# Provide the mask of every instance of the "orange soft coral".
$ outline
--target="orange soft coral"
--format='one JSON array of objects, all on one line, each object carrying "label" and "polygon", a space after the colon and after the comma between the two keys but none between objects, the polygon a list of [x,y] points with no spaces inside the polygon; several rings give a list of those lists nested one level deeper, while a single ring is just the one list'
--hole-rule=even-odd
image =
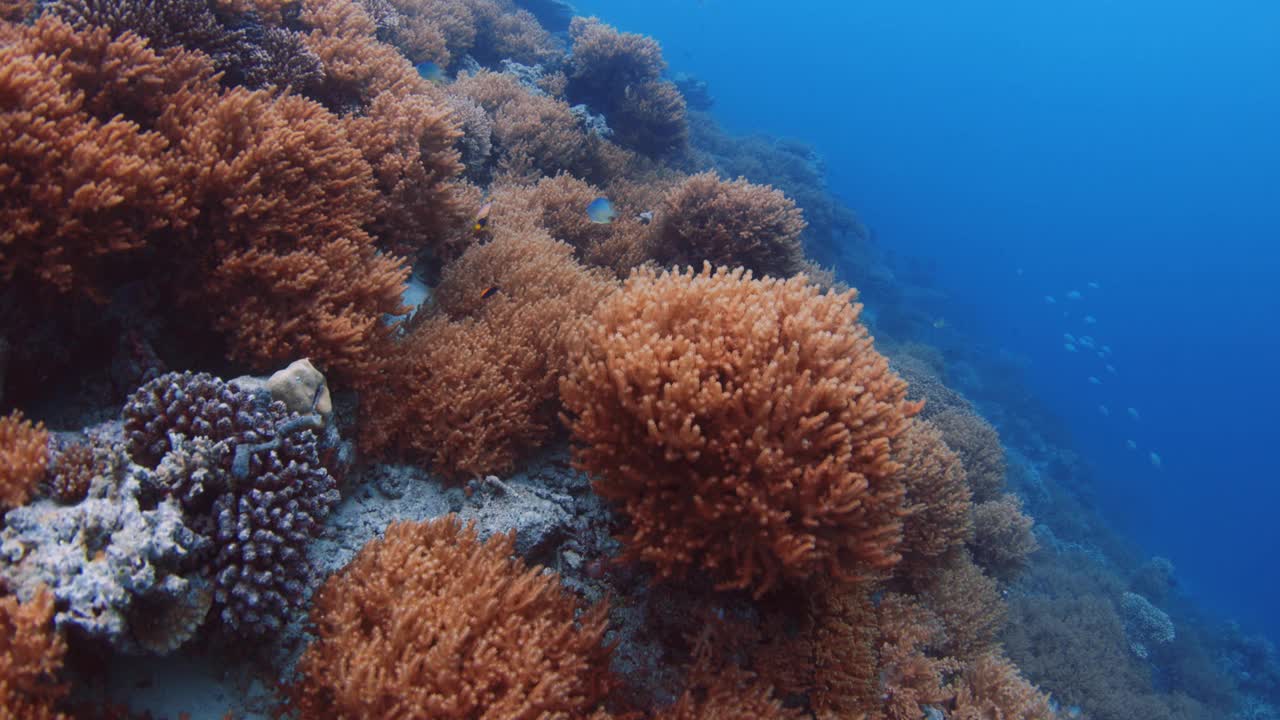
[{"label": "orange soft coral", "polygon": [[997,578],[1011,579],[1026,566],[1030,555],[1039,547],[1032,530],[1033,519],[1022,511],[1021,501],[1015,496],[1007,494],[998,499],[978,504],[973,511],[974,535],[969,546],[975,562]]},{"label": "orange soft coral", "polygon": [[687,142],[687,113],[684,100],[673,84],[660,78],[666,68],[658,43],[651,38],[631,33],[622,33],[595,18],[574,18],[570,28],[573,50],[569,67],[567,93],[576,102],[583,102],[604,113],[623,145],[654,157],[681,150]]},{"label": "orange soft coral", "polygon": [[973,536],[972,507],[964,469],[956,455],[945,445],[940,434],[930,423],[916,419],[911,422],[895,449],[895,458],[902,467],[901,474],[907,495],[909,515],[904,519],[903,564],[900,569],[912,573],[921,572],[945,552],[962,545]]},{"label": "orange soft coral", "polygon": [[339,120],[316,103],[297,96],[236,89],[216,97],[193,95],[176,98],[174,110],[164,115],[162,126],[189,160],[186,181],[191,204],[200,211],[201,221],[190,244],[198,248],[209,277],[201,282],[194,278],[183,296],[193,308],[216,313],[213,324],[230,338],[233,356],[259,367],[269,367],[295,357],[309,357],[347,378],[357,375],[391,332],[382,317],[400,311],[399,296],[409,272],[398,257],[381,254],[363,227],[372,220],[378,199],[369,165],[347,139]]},{"label": "orange soft coral", "polygon": [[922,596],[931,611],[939,617],[946,629],[946,642],[941,649],[948,655],[963,659],[973,658],[992,648],[1007,616],[1007,609],[996,582],[985,575],[964,552],[960,551],[951,557],[946,565],[937,571]]},{"label": "orange soft coral", "polygon": [[362,445],[369,452],[394,451],[431,460],[438,471],[455,479],[511,470],[516,459],[548,436],[555,424],[556,381],[567,363],[561,327],[588,312],[614,287],[604,274],[587,270],[572,260],[572,248],[536,230],[494,226],[495,238],[485,245],[473,247],[447,269],[436,292],[439,315],[419,321],[389,355],[384,381],[369,391],[363,406]]},{"label": "orange soft coral", "polygon": [[7,99],[0,113],[0,142],[6,149],[0,165],[0,278],[105,300],[111,277],[144,248],[157,230],[184,225],[190,215],[174,185],[174,163],[164,138],[116,114],[123,105],[117,84],[101,81],[95,63],[110,62],[120,75],[137,74],[139,84],[155,83],[157,75],[151,72],[160,59],[133,35],[114,42],[104,29],[80,35],[60,21],[46,18],[20,32],[15,42],[0,47],[0,94]]},{"label": "orange soft coral", "polygon": [[928,418],[942,434],[944,441],[961,459],[966,471],[974,502],[980,503],[999,498],[1005,486],[1006,465],[1004,450],[997,432],[987,421],[972,412],[959,408],[950,408]]},{"label": "orange soft coral", "polygon": [[955,693],[954,709],[948,717],[959,720],[1049,720],[1055,716],[1048,697],[1020,676],[1016,667],[1008,660],[993,652],[981,655],[967,666],[954,683]]},{"label": "orange soft coral", "polygon": [[875,351],[849,294],[822,294],[804,280],[753,280],[741,270],[706,269],[699,273],[634,273],[621,292],[604,301],[574,340],[569,373],[561,384],[561,396],[568,410],[577,466],[594,475],[597,492],[617,504],[630,523],[623,536],[628,557],[654,564],[659,578],[679,577],[695,566],[711,573],[722,588],[750,588],[760,596],[784,578],[804,578],[820,572],[844,580],[895,564],[904,494],[891,446],[917,407],[905,401],[905,386]]},{"label": "orange soft coral", "polygon": [[588,265],[609,268],[621,277],[648,259],[648,229],[636,216],[634,209],[617,202],[619,216],[613,223],[593,223],[585,209],[596,199],[604,195],[604,191],[566,173],[543,178],[533,185],[500,187],[493,192],[494,203],[491,221],[495,226],[509,223],[542,228],[553,237],[574,247],[576,257]]},{"label": "orange soft coral", "polygon": [[652,252],[658,263],[664,266],[699,266],[703,261],[717,265],[742,266],[761,276],[788,277],[797,271],[803,258],[799,237],[805,226],[801,213],[784,194],[768,186],[755,185],[743,179],[725,182],[712,172],[691,176],[666,196],[656,223]]},{"label": "orange soft coral", "polygon": [[380,247],[401,256],[413,257],[424,251],[439,264],[455,258],[465,249],[457,246],[468,223],[469,214],[453,181],[462,171],[458,152],[454,147],[460,132],[444,97],[436,93],[403,96],[385,93],[375,98],[366,115],[346,119],[347,135],[372,167],[379,188],[386,201],[372,226]]},{"label": "orange soft coral", "polygon": [[67,695],[68,687],[53,680],[61,669],[66,649],[65,640],[53,629],[54,595],[43,587],[24,604],[11,596],[0,598],[0,717],[16,720],[66,720],[69,716],[56,711],[55,705]]},{"label": "orange soft coral", "polygon": [[497,535],[481,543],[474,530],[451,515],[431,522],[391,524],[382,539],[373,540],[338,574],[330,578],[317,593],[311,615],[318,636],[299,662],[302,680],[296,695],[301,718],[411,718],[519,720],[584,717],[597,708],[609,688],[608,659],[611,650],[601,642],[608,621],[603,603],[578,615],[579,604],[561,588],[558,577],[513,558],[514,535]]},{"label": "orange soft coral", "polygon": [[48,450],[49,434],[41,423],[32,424],[29,420],[25,420],[21,412],[15,410],[10,415],[0,417],[0,512],[26,503],[40,482],[44,479],[48,465]]},{"label": "orange soft coral", "polygon": [[959,661],[928,652],[936,648],[945,633],[943,623],[931,612],[912,597],[890,592],[882,598],[877,610],[877,620],[880,632],[879,659],[879,676],[882,687],[883,711],[885,720],[917,720],[923,716],[922,705],[943,703],[952,696],[944,684],[944,677],[960,667]]}]

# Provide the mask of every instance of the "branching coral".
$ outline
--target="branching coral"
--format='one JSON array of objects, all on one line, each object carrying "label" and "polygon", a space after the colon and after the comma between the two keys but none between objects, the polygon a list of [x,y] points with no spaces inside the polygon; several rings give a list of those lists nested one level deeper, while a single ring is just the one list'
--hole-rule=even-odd
[{"label": "branching coral", "polygon": [[281,402],[272,402],[205,374],[171,373],[146,384],[131,396],[124,410],[127,447],[133,461],[156,470],[149,482],[157,491],[180,502],[188,524],[211,540],[216,550],[208,565],[214,583],[213,608],[225,628],[252,639],[276,632],[300,600],[309,568],[304,545],[319,532],[323,519],[337,502],[336,482],[320,461],[314,429],[319,418],[289,414]]},{"label": "branching coral", "polygon": [[947,716],[958,720],[1048,720],[1056,716],[1047,696],[1020,676],[1016,667],[1005,658],[995,653],[985,653],[966,666],[954,684],[955,691],[954,710]]},{"label": "branching coral", "polygon": [[613,286],[603,274],[586,270],[571,258],[572,248],[539,232],[496,227],[493,241],[472,248],[447,269],[435,293],[440,315],[419,320],[391,352],[383,382],[370,390],[364,401],[361,444],[368,451],[376,453],[390,449],[413,456],[430,458],[437,470],[452,478],[510,470],[515,459],[548,435],[555,423],[556,380],[567,365],[561,327],[590,311]]},{"label": "branching coral", "polygon": [[623,144],[647,155],[657,156],[682,149],[686,145],[688,132],[685,101],[673,84],[660,78],[666,67],[658,43],[650,38],[630,33],[622,33],[595,18],[574,18],[570,29],[573,45],[568,75],[567,94],[576,102],[584,102],[604,112]]},{"label": "branching coral", "polygon": [[573,340],[569,375],[560,383],[579,467],[594,475],[596,491],[617,505],[630,523],[623,535],[627,556],[653,564],[660,579],[679,577],[695,566],[711,573],[722,588],[750,588],[760,596],[784,578],[804,578],[820,572],[844,580],[895,564],[904,492],[891,446],[918,407],[905,401],[905,383],[891,373],[858,320],[860,307],[850,302],[853,294],[825,295],[803,281],[753,280],[741,270],[705,269],[699,273],[634,273],[621,292],[605,300]]},{"label": "branching coral", "polygon": [[1010,579],[1026,566],[1030,555],[1038,549],[1038,544],[1032,531],[1033,519],[1023,512],[1021,502],[1016,496],[1007,494],[998,499],[975,505],[973,512],[974,534],[969,546],[976,563],[997,578]]},{"label": "branching coral", "polygon": [[65,720],[70,717],[55,710],[55,705],[67,695],[69,686],[53,681],[62,668],[67,645],[60,635],[54,631],[51,620],[54,612],[54,599],[52,594],[43,589],[21,605],[13,596],[0,597],[0,716],[17,720]]},{"label": "branching coral", "polygon": [[788,277],[798,270],[803,257],[798,237],[804,228],[803,218],[793,203],[781,193],[767,186],[754,185],[744,180],[723,181],[713,173],[703,173],[689,178],[669,193],[664,200],[655,228],[653,254],[659,264],[669,267],[699,266],[703,261],[717,265],[742,266],[761,276]]},{"label": "branching coral", "polygon": [[610,685],[607,666],[610,649],[601,643],[607,620],[603,603],[578,616],[578,603],[560,587],[559,578],[512,557],[515,539],[509,533],[480,542],[474,530],[451,515],[428,523],[393,523],[382,537],[367,544],[350,564],[318,590],[311,616],[318,639],[305,651],[299,666],[303,678],[296,695],[301,718],[389,718],[526,719],[587,716],[598,707]]},{"label": "branching coral", "polygon": [[21,22],[33,13],[36,8],[34,0],[0,0],[0,21],[11,22]]},{"label": "branching coral", "polygon": [[988,422],[976,414],[960,409],[953,408],[931,416],[930,420],[941,433],[946,444],[959,455],[964,466],[975,503],[982,503],[999,498],[1005,486],[1006,463],[1004,450],[997,432]]},{"label": "branching coral", "polygon": [[972,507],[964,469],[956,455],[945,445],[940,434],[930,423],[916,419],[910,422],[895,449],[895,458],[902,468],[901,474],[908,502],[902,549],[904,560],[898,572],[919,573],[948,551],[962,545],[971,538],[973,530]]},{"label": "branching coral", "polygon": [[39,483],[44,479],[48,466],[48,450],[49,434],[41,423],[33,424],[24,418],[21,412],[16,410],[9,415],[0,417],[0,511],[24,504],[29,499]]}]

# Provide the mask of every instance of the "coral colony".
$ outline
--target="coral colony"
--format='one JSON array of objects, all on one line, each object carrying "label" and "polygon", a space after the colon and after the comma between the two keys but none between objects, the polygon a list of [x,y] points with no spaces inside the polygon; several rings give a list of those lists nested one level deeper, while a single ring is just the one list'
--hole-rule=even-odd
[{"label": "coral colony", "polygon": [[[1062,491],[1046,464],[1008,458],[994,427],[943,381],[941,357],[902,332],[897,297],[856,219],[825,192],[818,160],[803,146],[727,136],[680,91],[711,107],[706,84],[671,81],[658,43],[550,3],[501,0],[7,0],[0,4],[0,405],[0,717],[41,718],[162,716],[344,718],[887,718],[1121,718],[1124,703],[1160,718],[1162,695],[1138,690],[1137,672],[1183,637],[1163,605],[1172,571],[1070,600],[1016,590],[1037,557],[1066,557],[1074,541],[1036,530],[1024,500]],[[1042,644],[1092,632],[1075,656],[1107,648],[1123,688],[1054,665]],[[843,242],[868,258],[859,281],[889,339],[873,341],[857,293],[819,266]],[[181,681],[180,707],[153,708],[146,686]]]}]

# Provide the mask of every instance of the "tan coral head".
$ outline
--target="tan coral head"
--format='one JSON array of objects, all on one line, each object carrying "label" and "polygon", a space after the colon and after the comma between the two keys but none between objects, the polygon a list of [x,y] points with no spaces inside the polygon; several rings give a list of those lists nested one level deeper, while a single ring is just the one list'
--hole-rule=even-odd
[{"label": "tan coral head", "polygon": [[332,411],[331,398],[324,375],[305,357],[294,362],[285,368],[273,374],[267,381],[266,386],[273,398],[284,403],[290,411],[306,414],[316,412],[327,417]]}]

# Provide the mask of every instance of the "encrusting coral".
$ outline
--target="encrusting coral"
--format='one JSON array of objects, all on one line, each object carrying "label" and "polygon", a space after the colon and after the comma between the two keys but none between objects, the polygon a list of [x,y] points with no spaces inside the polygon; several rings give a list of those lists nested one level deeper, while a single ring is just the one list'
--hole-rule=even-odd
[{"label": "encrusting coral", "polygon": [[6,416],[0,417],[0,511],[21,505],[27,501],[45,476],[48,467],[49,455],[48,449],[49,433],[44,430],[43,423],[33,423],[23,417],[21,412],[16,410]]},{"label": "encrusting coral", "polygon": [[851,293],[823,295],[803,278],[754,280],[744,271],[705,267],[700,273],[636,271],[621,291],[603,301],[573,339],[568,373],[559,386],[573,437],[575,464],[595,477],[595,490],[618,507],[629,523],[622,536],[628,557],[652,564],[659,578],[679,578],[695,567],[708,571],[722,588],[749,588],[759,596],[785,578],[804,578],[817,573],[848,580],[897,563],[904,490],[892,454],[893,444],[919,406],[905,401],[905,383],[892,373],[860,323]]},{"label": "encrusting coral", "polygon": [[391,524],[382,538],[371,541],[342,571],[332,577],[318,590],[311,616],[317,636],[298,663],[302,678],[294,696],[301,718],[438,718],[509,720],[586,717],[601,704],[612,683],[608,668],[610,649],[602,640],[607,622],[603,603],[579,613],[579,604],[561,588],[558,577],[512,558],[515,537],[505,533],[481,543],[474,529],[451,515],[428,522]]},{"label": "encrusting coral", "polygon": [[698,266],[705,261],[717,266],[742,266],[759,276],[789,277],[798,271],[803,257],[799,237],[805,226],[801,213],[790,199],[772,187],[755,185],[744,180],[724,181],[713,173],[703,173],[690,177],[666,195],[655,224],[652,253],[658,264],[667,267]]},{"label": "encrusting coral", "polygon": [[54,596],[46,590],[41,590],[25,603],[20,603],[12,596],[0,597],[0,717],[15,720],[67,720],[70,716],[57,711],[56,704],[68,695],[69,686],[54,680],[62,668],[66,647],[65,641],[53,628]]},{"label": "encrusting coral", "polygon": [[195,563],[209,548],[207,541],[187,524],[179,505],[173,500],[156,501],[146,489],[169,469],[153,472],[125,461],[122,448],[110,448],[99,458],[103,471],[93,479],[86,497],[69,506],[45,499],[8,512],[0,539],[0,579],[25,602],[47,589],[57,598],[58,607],[54,617],[58,629],[99,642],[122,653],[169,653],[191,638],[202,625],[210,604],[209,585]]}]

